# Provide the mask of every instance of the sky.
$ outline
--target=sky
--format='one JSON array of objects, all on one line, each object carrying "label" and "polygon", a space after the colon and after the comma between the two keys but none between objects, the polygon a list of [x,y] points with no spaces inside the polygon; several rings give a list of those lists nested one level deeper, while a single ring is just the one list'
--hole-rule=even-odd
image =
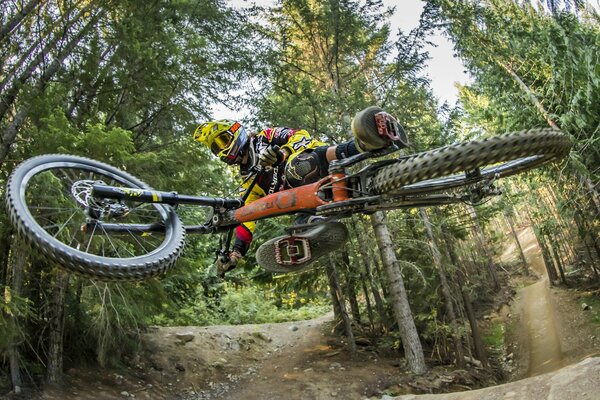
[{"label": "sky", "polygon": [[[438,47],[429,46],[426,48],[431,58],[427,63],[426,73],[431,80],[431,87],[434,94],[439,99],[440,103],[447,101],[452,107],[455,103],[458,96],[458,90],[455,86],[455,83],[465,84],[469,82],[469,76],[465,73],[463,63],[458,59],[453,56],[452,44],[444,37],[439,33],[429,39]],[[425,3],[418,0],[383,0],[383,4],[387,7],[391,7],[395,6],[395,12],[390,21],[392,34],[395,35],[399,27],[406,33],[418,26],[419,18]]]},{"label": "sky", "polygon": [[[428,62],[425,72],[430,77],[432,90],[441,105],[446,100],[452,107],[455,103],[459,94],[454,83],[465,84],[469,82],[469,77],[464,71],[462,62],[453,56],[452,45],[441,33],[429,39],[438,47],[429,46],[426,48],[431,58]],[[417,26],[424,3],[419,0],[383,0],[384,7],[395,7],[394,15],[390,18],[391,32],[394,37],[400,27],[406,33]],[[271,6],[275,0],[229,0],[228,4],[235,7],[248,7],[254,4],[262,6]],[[241,118],[233,114],[234,112],[222,106],[217,106],[213,108],[214,119],[229,118]]]}]

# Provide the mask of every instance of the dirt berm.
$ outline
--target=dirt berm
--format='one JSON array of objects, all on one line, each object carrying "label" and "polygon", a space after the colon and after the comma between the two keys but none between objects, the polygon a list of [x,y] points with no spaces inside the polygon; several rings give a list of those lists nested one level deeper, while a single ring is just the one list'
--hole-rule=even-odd
[{"label": "dirt berm", "polygon": [[396,397],[384,396],[381,400],[501,400],[517,400],[521,399],[530,400],[561,400],[600,399],[600,357],[586,359],[576,364],[561,369],[557,371],[493,387],[465,392],[430,395],[405,395]]}]

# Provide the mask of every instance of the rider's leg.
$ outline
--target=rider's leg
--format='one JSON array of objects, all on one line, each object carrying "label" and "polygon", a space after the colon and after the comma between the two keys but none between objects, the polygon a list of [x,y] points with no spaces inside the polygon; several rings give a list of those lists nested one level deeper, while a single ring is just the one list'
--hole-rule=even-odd
[{"label": "rider's leg", "polygon": [[[316,226],[291,235],[286,235],[269,240],[260,246],[256,254],[257,260],[260,265],[269,270],[282,272],[288,270],[300,269],[309,265],[321,256],[337,249],[343,245],[348,237],[347,230],[343,224],[336,221],[332,221],[315,224],[315,220],[324,218],[304,213],[299,213],[296,218],[295,225],[302,225],[310,223]],[[391,142],[390,138],[382,135],[377,125],[375,115],[384,111],[376,107],[370,107],[357,114],[352,123],[353,131],[355,138],[335,146],[323,146],[312,149],[308,149],[294,156],[286,165],[285,176],[289,186],[296,187],[315,182],[328,175],[329,163],[334,160],[346,158],[356,155],[361,152],[374,150],[388,146]],[[395,120],[389,115],[385,122],[394,124]]]},{"label": "rider's leg", "polygon": [[352,130],[355,138],[338,145],[318,147],[314,149],[308,149],[293,157],[287,164],[285,173],[287,182],[292,188],[315,182],[328,175],[329,163],[334,160],[347,158],[365,151],[371,151],[387,147],[391,144],[393,138],[397,138],[396,142],[400,145],[406,145],[406,136],[402,128],[395,119],[380,108],[372,106],[367,108],[356,114],[352,122]]},{"label": "rider's leg", "polygon": [[[262,244],[256,252],[256,260],[261,267],[273,272],[280,272],[293,271],[305,268],[322,256],[336,250],[346,242],[348,235],[347,229],[341,222],[333,221],[325,222],[323,217],[317,216],[310,213],[302,212],[297,214],[294,223],[294,227],[299,226],[290,234],[274,238]],[[323,146],[312,149],[308,149],[298,154],[286,165],[285,175],[288,186],[296,187],[314,182],[328,175],[329,163],[326,156],[328,149],[337,146]]]}]

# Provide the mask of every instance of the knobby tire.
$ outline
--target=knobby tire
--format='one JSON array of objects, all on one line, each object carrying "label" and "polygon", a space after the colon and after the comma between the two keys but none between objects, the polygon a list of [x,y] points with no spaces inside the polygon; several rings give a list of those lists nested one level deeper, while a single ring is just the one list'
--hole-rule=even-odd
[{"label": "knobby tire", "polygon": [[85,241],[77,238],[84,235],[80,228],[85,221],[84,208],[69,193],[70,185],[79,177],[101,176],[113,185],[131,188],[149,189],[147,184],[127,173],[104,163],[81,157],[57,154],[34,157],[20,164],[12,173],[7,184],[6,205],[12,223],[23,238],[31,245],[40,250],[42,254],[71,272],[95,279],[112,281],[141,280],[164,272],[173,266],[183,249],[185,237],[184,228],[171,206],[160,204],[132,204],[130,213],[152,222],[164,224],[164,232],[144,235],[131,233],[123,238],[110,238],[109,234],[85,237]]},{"label": "knobby tire", "polygon": [[412,196],[443,191],[473,183],[473,179],[464,174],[451,176],[459,172],[467,172],[482,168],[481,175],[486,178],[510,176],[539,166],[567,155],[571,147],[570,137],[557,130],[548,128],[537,128],[490,138],[480,141],[466,142],[416,154],[392,164],[383,167],[376,172],[372,179],[371,188],[373,193],[398,196],[408,195]]}]

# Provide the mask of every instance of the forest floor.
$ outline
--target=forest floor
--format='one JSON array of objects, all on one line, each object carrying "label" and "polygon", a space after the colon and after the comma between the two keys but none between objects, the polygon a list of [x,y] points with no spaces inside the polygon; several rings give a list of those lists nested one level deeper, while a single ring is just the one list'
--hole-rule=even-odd
[{"label": "forest floor", "polygon": [[398,394],[464,390],[473,387],[481,387],[490,383],[490,375],[481,370],[465,371],[452,371],[442,366],[434,367],[425,375],[417,377],[405,372],[405,367],[395,351],[384,355],[365,338],[358,339],[359,349],[355,357],[348,353],[343,341],[330,334],[332,314],[312,320],[273,324],[201,327],[158,327],[143,335],[144,352],[131,363],[131,367],[121,372],[73,369],[67,371],[68,389],[47,389],[40,398],[49,400],[68,399],[122,399],[127,398],[150,399],[242,399],[246,400],[271,399],[378,399],[386,393]]},{"label": "forest floor", "polygon": [[[359,337],[358,353],[352,357],[341,338],[332,335],[332,315],[326,315],[313,320],[273,324],[199,327],[154,327],[142,335],[143,351],[120,369],[71,368],[66,371],[66,387],[46,390],[34,397],[31,393],[24,397],[50,400],[119,399],[127,398],[200,400],[205,399],[379,399],[388,395],[448,392],[466,390],[494,384],[494,377],[480,369],[457,370],[428,361],[431,370],[423,376],[410,375],[394,350],[385,351],[365,338]],[[547,282],[532,274],[527,283],[520,282],[521,287],[511,308],[497,305],[496,310],[486,317],[484,323],[501,323],[508,328],[506,349],[502,357],[512,380],[535,375],[578,361],[597,352],[600,347],[600,326],[590,324],[581,306],[583,292],[560,288],[547,289]],[[542,276],[545,272],[531,230],[523,229],[520,233],[530,265]],[[539,325],[545,321],[551,321],[549,326]],[[511,249],[507,248],[506,255],[512,257]],[[538,351],[540,344],[546,351]]]}]

